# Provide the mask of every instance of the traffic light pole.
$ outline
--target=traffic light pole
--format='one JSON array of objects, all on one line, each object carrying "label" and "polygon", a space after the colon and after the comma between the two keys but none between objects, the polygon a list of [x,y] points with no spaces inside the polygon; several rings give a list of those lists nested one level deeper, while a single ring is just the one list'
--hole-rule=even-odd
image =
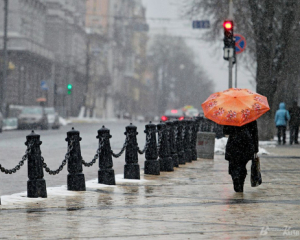
[{"label": "traffic light pole", "polygon": [[[229,55],[229,51],[228,49],[229,63],[229,88],[232,88],[232,75],[233,61],[233,57]],[[229,0],[229,19],[232,20],[233,20],[233,1],[231,0]]]},{"label": "traffic light pole", "polygon": [[[233,57],[229,57],[229,88],[232,88],[232,75],[233,61]],[[229,51],[228,49],[228,53],[229,55]]]},{"label": "traffic light pole", "polygon": [[236,66],[235,64],[235,88],[237,88],[237,58],[236,56],[235,62]]}]

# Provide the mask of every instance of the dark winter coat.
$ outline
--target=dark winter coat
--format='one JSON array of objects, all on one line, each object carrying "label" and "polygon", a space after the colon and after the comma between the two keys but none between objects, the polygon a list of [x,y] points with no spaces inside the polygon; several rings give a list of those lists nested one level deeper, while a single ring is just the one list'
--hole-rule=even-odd
[{"label": "dark winter coat", "polygon": [[223,131],[224,134],[229,136],[226,147],[225,159],[230,161],[234,160],[239,161],[244,161],[253,160],[254,154],[258,152],[258,136],[257,123],[258,122],[254,121],[240,127],[232,126],[224,126]]},{"label": "dark winter coat", "polygon": [[292,126],[299,126],[300,124],[300,107],[299,107],[296,105],[289,109],[290,118],[289,125]]}]

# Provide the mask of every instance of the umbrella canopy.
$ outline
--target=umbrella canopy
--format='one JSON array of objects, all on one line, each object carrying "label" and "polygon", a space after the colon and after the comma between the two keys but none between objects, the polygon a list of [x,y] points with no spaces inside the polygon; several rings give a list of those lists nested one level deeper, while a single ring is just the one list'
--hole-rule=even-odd
[{"label": "umbrella canopy", "polygon": [[231,88],[230,89],[220,92],[215,93],[209,96],[207,100],[201,105],[203,109],[205,117],[221,125],[242,126],[257,119],[266,112],[270,110],[268,102],[266,97],[259,94],[253,92],[247,89]]}]

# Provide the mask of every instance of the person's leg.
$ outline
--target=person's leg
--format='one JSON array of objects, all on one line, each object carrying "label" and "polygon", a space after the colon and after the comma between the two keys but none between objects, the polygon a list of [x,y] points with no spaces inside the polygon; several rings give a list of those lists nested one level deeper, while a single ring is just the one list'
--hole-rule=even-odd
[{"label": "person's leg", "polygon": [[277,134],[278,140],[278,144],[281,144],[281,126],[277,126]]},{"label": "person's leg", "polygon": [[295,129],[294,126],[290,126],[290,144],[293,144],[294,138]]},{"label": "person's leg", "polygon": [[293,134],[295,134],[294,137],[295,144],[299,144],[298,140],[299,126],[294,126],[295,130],[294,128],[295,133]]},{"label": "person's leg", "polygon": [[247,173],[246,164],[248,163],[244,161],[240,161],[236,160],[238,161],[229,161],[229,174],[231,175],[233,182],[235,192],[243,192],[244,183]]},{"label": "person's leg", "polygon": [[283,144],[287,143],[286,142],[286,127],[284,126],[282,127],[283,135]]}]

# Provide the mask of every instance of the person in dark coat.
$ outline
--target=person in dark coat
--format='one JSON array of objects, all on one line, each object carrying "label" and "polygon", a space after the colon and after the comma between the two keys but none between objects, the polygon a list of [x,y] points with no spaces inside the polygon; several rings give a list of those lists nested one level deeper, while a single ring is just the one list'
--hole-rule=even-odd
[{"label": "person in dark coat", "polygon": [[297,101],[295,101],[294,100],[293,105],[289,110],[290,118],[289,124],[290,132],[290,144],[292,145],[294,141],[295,144],[299,144],[298,139],[299,128],[300,122],[300,107],[297,105]]},{"label": "person in dark coat", "polygon": [[235,192],[243,192],[244,183],[247,173],[246,165],[249,160],[253,160],[254,155],[258,153],[258,134],[257,123],[258,122],[254,121],[240,127],[234,126],[223,126],[223,133],[229,136],[226,146],[225,155],[225,159],[229,161],[229,174],[231,175],[233,182]]}]

